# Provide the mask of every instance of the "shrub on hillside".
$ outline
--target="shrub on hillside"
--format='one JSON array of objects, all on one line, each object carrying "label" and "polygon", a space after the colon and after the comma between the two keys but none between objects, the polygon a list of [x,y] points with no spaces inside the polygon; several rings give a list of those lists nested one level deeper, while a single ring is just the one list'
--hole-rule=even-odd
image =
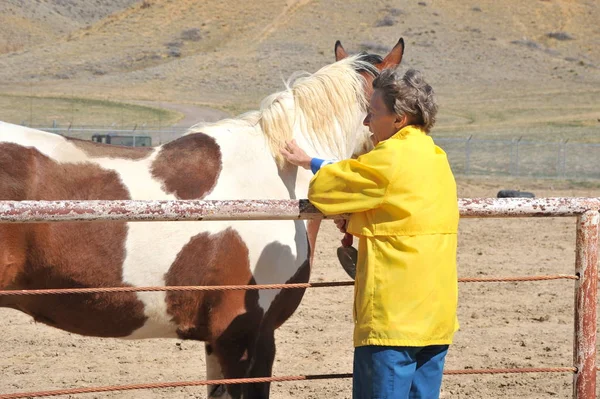
[{"label": "shrub on hillside", "polygon": [[555,39],[561,41],[570,40],[574,40],[574,38],[572,36],[565,32],[551,32],[546,34],[547,37]]},{"label": "shrub on hillside", "polygon": [[181,32],[181,38],[182,40],[191,41],[199,41],[201,40],[201,36],[200,29],[196,28],[189,28],[191,29],[186,29]]},{"label": "shrub on hillside", "polygon": [[387,15],[385,17],[377,21],[375,25],[376,27],[391,26],[395,25],[397,23],[396,22],[391,16]]}]

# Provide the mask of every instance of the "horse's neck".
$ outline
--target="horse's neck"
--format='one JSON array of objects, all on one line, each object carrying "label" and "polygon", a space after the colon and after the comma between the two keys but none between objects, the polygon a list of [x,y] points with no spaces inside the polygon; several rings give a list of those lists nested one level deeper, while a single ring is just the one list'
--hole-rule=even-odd
[{"label": "horse's neck", "polygon": [[[328,160],[340,160],[350,158],[356,150],[357,145],[363,135],[360,129],[363,128],[362,123],[364,116],[357,104],[352,104],[348,106],[350,118],[348,120],[348,115],[335,115],[328,125],[315,128],[320,131],[310,134],[305,130],[304,126],[316,126],[311,121],[301,120],[307,118],[306,114],[300,112],[293,130],[293,134],[294,138],[300,147],[312,158],[318,158]],[[340,119],[347,118],[342,122]]]},{"label": "horse's neck", "polygon": [[[337,160],[341,157],[336,154],[334,150],[326,147],[322,146],[310,139],[307,134],[299,131],[294,131],[294,139],[300,148],[301,148],[312,158],[317,158],[329,160]],[[336,140],[340,138],[335,138]]]},{"label": "horse's neck", "polygon": [[294,189],[296,199],[306,199],[308,196],[308,190],[310,181],[313,177],[313,173],[309,170],[303,169],[305,168],[298,167],[296,175],[294,181],[295,187],[295,191]]}]

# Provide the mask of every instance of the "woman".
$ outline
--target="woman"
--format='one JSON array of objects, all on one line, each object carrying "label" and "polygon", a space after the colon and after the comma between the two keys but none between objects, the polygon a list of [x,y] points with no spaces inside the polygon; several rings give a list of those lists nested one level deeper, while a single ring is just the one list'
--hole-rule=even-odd
[{"label": "woman", "polygon": [[325,215],[352,213],[346,231],[359,238],[357,272],[355,282],[354,317],[354,365],[353,398],[439,398],[445,357],[458,326],[456,317],[457,297],[456,249],[459,216],[455,181],[445,154],[428,135],[435,122],[437,107],[431,86],[424,81],[420,72],[411,69],[401,78],[392,70],[385,70],[373,82],[374,91],[364,123],[371,130],[374,149],[358,158],[329,164],[309,157],[293,142],[288,143],[282,154],[291,163],[315,171],[309,190],[309,200]]}]

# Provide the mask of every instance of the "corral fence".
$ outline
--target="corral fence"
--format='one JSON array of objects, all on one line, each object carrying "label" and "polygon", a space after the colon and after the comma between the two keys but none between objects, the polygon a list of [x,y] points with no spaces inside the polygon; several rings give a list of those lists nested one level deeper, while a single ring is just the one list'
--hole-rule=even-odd
[{"label": "corral fence", "polygon": [[[535,141],[520,139],[486,139],[435,137],[435,141],[448,155],[453,171],[456,175],[473,176],[498,176],[584,180],[600,180],[600,143],[580,143],[565,141],[553,142]],[[130,128],[82,126],[75,127],[39,126],[34,128],[62,135],[89,140],[96,134],[128,136],[134,145],[135,137],[150,137],[153,145],[164,144],[179,137],[186,132],[187,128],[172,128],[144,126]],[[140,140],[138,146],[142,145]]]},{"label": "corral fence", "polygon": [[[497,217],[577,217],[575,268],[574,274],[570,275],[479,278],[461,278],[458,282],[489,282],[555,280],[562,279],[575,280],[574,343],[572,367],[446,370],[445,374],[565,373],[573,373],[573,397],[577,399],[591,399],[596,397],[597,357],[597,300],[598,278],[598,247],[600,227],[600,198],[545,198],[533,199],[512,198],[508,199],[459,199],[460,217],[476,218]],[[211,201],[194,200],[176,201],[0,201],[0,223],[78,222],[103,221],[188,221],[259,220],[291,220],[324,218],[307,200],[287,200],[253,201],[249,200]],[[338,378],[350,378],[351,374],[336,374],[270,377],[232,380],[188,381],[68,389],[51,391],[0,394],[0,399],[11,399],[126,390],[226,384],[311,380]],[[354,282],[326,282],[321,283],[233,286],[121,287],[11,291],[0,291],[0,295],[39,295],[108,292],[231,290],[236,289],[286,289],[352,285]]]},{"label": "corral fence", "polygon": [[554,142],[533,141],[520,139],[508,140],[495,139],[451,138],[435,138],[435,142],[447,153],[454,173],[458,175],[473,176],[481,175],[541,178],[556,178],[582,180],[591,179],[600,179],[600,144],[588,143],[578,143],[566,141]]},{"label": "corral fence", "polygon": [[85,126],[69,127],[47,126],[31,126],[33,128],[65,136],[86,140],[92,140],[93,136],[98,135],[127,138],[127,142],[122,143],[118,143],[119,145],[136,146],[145,146],[145,140],[136,140],[136,138],[142,138],[149,137],[151,140],[151,145],[154,146],[165,144],[182,136],[188,129],[183,127],[168,127],[139,125],[131,127],[111,126]]}]

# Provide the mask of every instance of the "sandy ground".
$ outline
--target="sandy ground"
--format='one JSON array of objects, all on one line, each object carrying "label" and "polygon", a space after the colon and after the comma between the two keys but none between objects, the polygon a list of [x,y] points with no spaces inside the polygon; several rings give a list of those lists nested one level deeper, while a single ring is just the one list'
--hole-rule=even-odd
[{"label": "sandy ground", "polygon": [[[194,342],[162,339],[139,341],[87,338],[66,333],[35,323],[27,316],[12,310],[0,310],[1,329],[0,356],[0,393],[92,386],[205,379],[203,344]],[[574,282],[566,280],[548,282],[471,284],[460,284],[459,318],[461,326],[448,357],[447,369],[510,367],[547,367],[570,366],[572,362],[573,300]],[[544,218],[537,219],[462,219],[460,227],[459,276],[506,276],[572,273],[574,269],[575,218]],[[274,375],[293,375],[350,372],[352,363],[351,328],[352,287],[310,289],[297,312],[277,333],[277,352]],[[519,374],[487,376],[449,376],[444,380],[442,398],[571,398],[572,375],[567,374]],[[532,190],[539,196],[598,196],[600,190],[551,181],[471,180],[459,180],[459,196],[464,197],[491,197],[501,188],[516,188]],[[351,380],[339,379],[296,383],[275,383],[272,388],[272,398],[351,398]],[[316,262],[311,281],[347,280],[334,255],[340,237],[330,222],[326,222],[319,237]],[[76,397],[87,398],[205,398],[205,389],[200,387],[81,395]]]}]

